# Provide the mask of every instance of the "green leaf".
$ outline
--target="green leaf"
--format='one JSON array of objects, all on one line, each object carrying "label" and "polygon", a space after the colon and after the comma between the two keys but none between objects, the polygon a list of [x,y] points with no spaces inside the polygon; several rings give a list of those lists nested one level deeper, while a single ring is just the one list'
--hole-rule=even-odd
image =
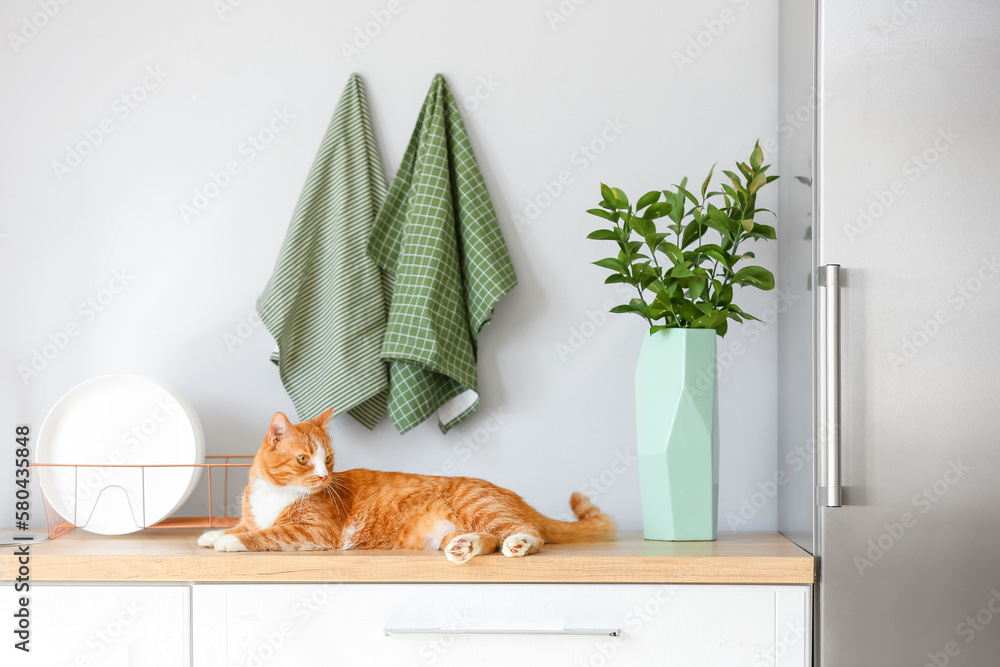
[{"label": "green leaf", "polygon": [[601,240],[606,240],[619,241],[619,236],[614,230],[600,229],[592,232],[587,236],[588,239]]},{"label": "green leaf", "polygon": [[704,181],[701,190],[702,195],[703,199],[706,197],[706,193],[711,179],[714,173],[714,169],[717,163],[713,164],[708,175]]},{"label": "green leaf", "polygon": [[731,302],[733,298],[733,288],[731,284],[726,284],[716,298],[716,303],[720,306],[728,306]]},{"label": "green leaf", "polygon": [[677,309],[685,320],[689,322],[693,322],[698,318],[702,316],[702,313],[697,309],[694,306],[691,302],[685,301],[680,304]]},{"label": "green leaf", "polygon": [[672,204],[665,202],[657,202],[650,205],[647,210],[645,215],[649,216],[651,218],[659,218],[670,214],[673,208]]},{"label": "green leaf", "polygon": [[684,262],[684,254],[678,246],[668,241],[664,241],[659,245],[658,249],[668,255],[674,265],[681,264]]},{"label": "green leaf", "polygon": [[696,328],[714,329],[727,320],[727,315],[726,311],[716,310],[712,310],[702,314],[695,319],[692,324]]},{"label": "green leaf", "polygon": [[685,266],[674,266],[669,273],[670,276],[676,278],[682,278],[689,277],[694,275],[690,269]]},{"label": "green leaf", "polygon": [[749,181],[752,178],[753,172],[747,164],[743,162],[739,162],[737,165],[739,169]]},{"label": "green leaf", "polygon": [[750,219],[745,219],[740,221],[744,229],[749,232],[753,229],[754,225],[754,220]]},{"label": "green leaf", "polygon": [[753,286],[763,290],[768,290],[773,289],[775,283],[773,275],[769,270],[759,266],[749,266],[741,269],[733,275],[733,282]]},{"label": "green leaf", "polygon": [[598,266],[619,272],[627,275],[628,271],[626,264],[621,260],[614,258],[605,258],[592,263]]},{"label": "green leaf", "polygon": [[774,227],[756,222],[749,234],[752,238],[758,238],[772,240],[776,239],[776,231]]},{"label": "green leaf", "polygon": [[635,284],[635,280],[631,278],[620,273],[616,273],[608,276],[605,280],[605,284],[622,283],[631,284]]},{"label": "green leaf", "polygon": [[639,268],[640,285],[644,290],[647,289],[652,282],[660,278],[660,270],[650,266],[648,263]]},{"label": "green leaf", "polygon": [[671,204],[672,208],[670,215],[671,219],[676,223],[679,224],[685,216],[684,205],[684,197],[678,193],[667,190],[663,191],[665,202]]},{"label": "green leaf", "polygon": [[685,178],[680,185],[676,186],[679,192],[692,202],[695,206],[699,206],[701,203],[696,197],[685,188],[685,186],[687,179]]},{"label": "green leaf", "polygon": [[746,320],[761,321],[756,317],[747,313],[734,304],[730,304],[728,307],[729,312],[738,314],[741,317]]},{"label": "green leaf", "polygon": [[622,209],[628,208],[630,202],[624,192],[616,188],[612,188],[613,199],[611,201],[615,204],[617,208]]},{"label": "green leaf", "polygon": [[756,175],[748,185],[747,189],[750,194],[754,194],[760,187],[764,185],[767,177],[762,171]]},{"label": "green leaf", "polygon": [[691,252],[703,254],[713,258],[724,266],[728,268],[730,267],[731,258],[723,251],[721,247],[716,244],[704,244],[691,251]]},{"label": "green leaf", "polygon": [[630,222],[633,229],[642,236],[645,237],[655,232],[655,224],[647,218],[634,216],[630,218]]},{"label": "green leaf", "polygon": [[687,247],[701,236],[705,227],[697,222],[691,222],[684,228],[681,240],[681,248],[685,248]]},{"label": "green leaf", "polygon": [[656,320],[661,318],[668,312],[664,308],[657,306],[651,304],[645,308],[643,315],[647,318],[652,320]]},{"label": "green leaf", "polygon": [[637,309],[629,304],[624,304],[626,305],[621,305],[611,308],[609,312],[614,313],[633,313],[633,312],[641,314],[643,310],[642,308]]},{"label": "green leaf", "polygon": [[615,197],[614,196],[613,189],[601,182],[601,191],[604,201],[614,206]]},{"label": "green leaf", "polygon": [[692,279],[688,286],[690,298],[696,300],[702,297],[705,292],[707,285],[707,279],[699,277]]},{"label": "green leaf", "polygon": [[760,147],[759,142],[755,144],[755,148],[752,153],[750,157],[750,163],[751,167],[755,170],[759,169],[763,161],[763,153]]},{"label": "green leaf", "polygon": [[659,191],[649,191],[639,199],[636,205],[636,212],[658,201],[661,194]]},{"label": "green leaf", "polygon": [[723,173],[730,178],[734,190],[738,193],[746,191],[742,184],[741,179],[734,173],[730,171],[724,171]]},{"label": "green leaf", "polygon": [[731,237],[732,235],[728,216],[720,210],[710,205],[710,209],[704,221],[710,227],[716,230],[725,238]]},{"label": "green leaf", "polygon": [[649,331],[650,335],[651,335],[669,327],[662,325],[655,325],[651,327]]}]

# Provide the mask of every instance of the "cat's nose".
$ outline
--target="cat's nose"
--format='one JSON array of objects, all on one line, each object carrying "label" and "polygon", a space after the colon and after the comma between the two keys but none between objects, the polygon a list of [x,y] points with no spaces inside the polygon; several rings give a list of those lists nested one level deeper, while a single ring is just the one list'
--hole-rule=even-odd
[{"label": "cat's nose", "polygon": [[327,474],[319,477],[320,481],[321,482],[325,482],[328,478]]}]

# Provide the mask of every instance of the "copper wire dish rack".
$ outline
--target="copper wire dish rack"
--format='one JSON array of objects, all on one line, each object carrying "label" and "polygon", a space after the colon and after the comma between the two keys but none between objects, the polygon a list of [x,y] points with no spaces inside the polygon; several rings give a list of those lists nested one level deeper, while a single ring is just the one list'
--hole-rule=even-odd
[{"label": "copper wire dish rack", "polygon": [[[42,497],[46,523],[46,533],[49,540],[55,539],[76,528],[85,528],[94,514],[102,494],[110,489],[116,488],[124,492],[132,516],[138,530],[164,528],[227,528],[236,524],[240,517],[230,513],[228,501],[229,495],[229,468],[250,468],[254,455],[205,455],[206,462],[199,464],[161,464],[141,465],[119,464],[74,464],[30,463],[34,468],[74,468],[74,498],[72,517],[65,517],[53,507],[42,492]],[[207,468],[208,506],[209,515],[205,517],[169,517],[151,525],[147,523],[145,512],[146,501],[145,472],[146,468]],[[80,469],[127,468],[140,469],[141,497],[141,510],[137,513],[133,507],[129,491],[119,484],[112,483],[93,490],[97,493],[89,514],[81,521],[78,511],[80,504],[79,488],[80,482]],[[217,516],[214,512],[212,473],[217,467],[223,470],[223,516]],[[234,459],[249,459],[249,462],[233,463]]]}]

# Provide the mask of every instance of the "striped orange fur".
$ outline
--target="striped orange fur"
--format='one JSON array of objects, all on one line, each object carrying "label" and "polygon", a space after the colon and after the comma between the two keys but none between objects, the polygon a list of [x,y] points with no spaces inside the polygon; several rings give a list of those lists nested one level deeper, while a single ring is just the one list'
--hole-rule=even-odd
[{"label": "striped orange fur", "polygon": [[317,418],[293,426],[282,412],[275,415],[249,472],[249,482],[243,496],[241,521],[229,530],[207,532],[199,538],[199,544],[225,551],[345,549],[443,549],[448,559],[459,564],[499,549],[507,556],[523,556],[539,551],[543,544],[614,540],[615,523],[580,493],[572,494],[570,503],[577,522],[563,522],[543,516],[513,492],[480,479],[461,477],[442,477],[358,469],[333,473],[333,450],[325,427],[331,413],[330,409]]}]

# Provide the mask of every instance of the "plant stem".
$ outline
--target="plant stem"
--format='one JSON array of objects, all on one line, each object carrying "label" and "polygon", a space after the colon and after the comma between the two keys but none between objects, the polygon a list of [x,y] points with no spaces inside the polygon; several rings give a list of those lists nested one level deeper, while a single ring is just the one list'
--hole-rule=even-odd
[{"label": "plant stem", "polygon": [[[635,284],[639,297],[640,301],[644,304],[644,306],[648,307],[648,305],[645,301],[643,294],[643,291],[639,284]],[[651,318],[650,318],[643,314],[643,318],[646,319],[650,326],[650,327],[654,326]]]}]

